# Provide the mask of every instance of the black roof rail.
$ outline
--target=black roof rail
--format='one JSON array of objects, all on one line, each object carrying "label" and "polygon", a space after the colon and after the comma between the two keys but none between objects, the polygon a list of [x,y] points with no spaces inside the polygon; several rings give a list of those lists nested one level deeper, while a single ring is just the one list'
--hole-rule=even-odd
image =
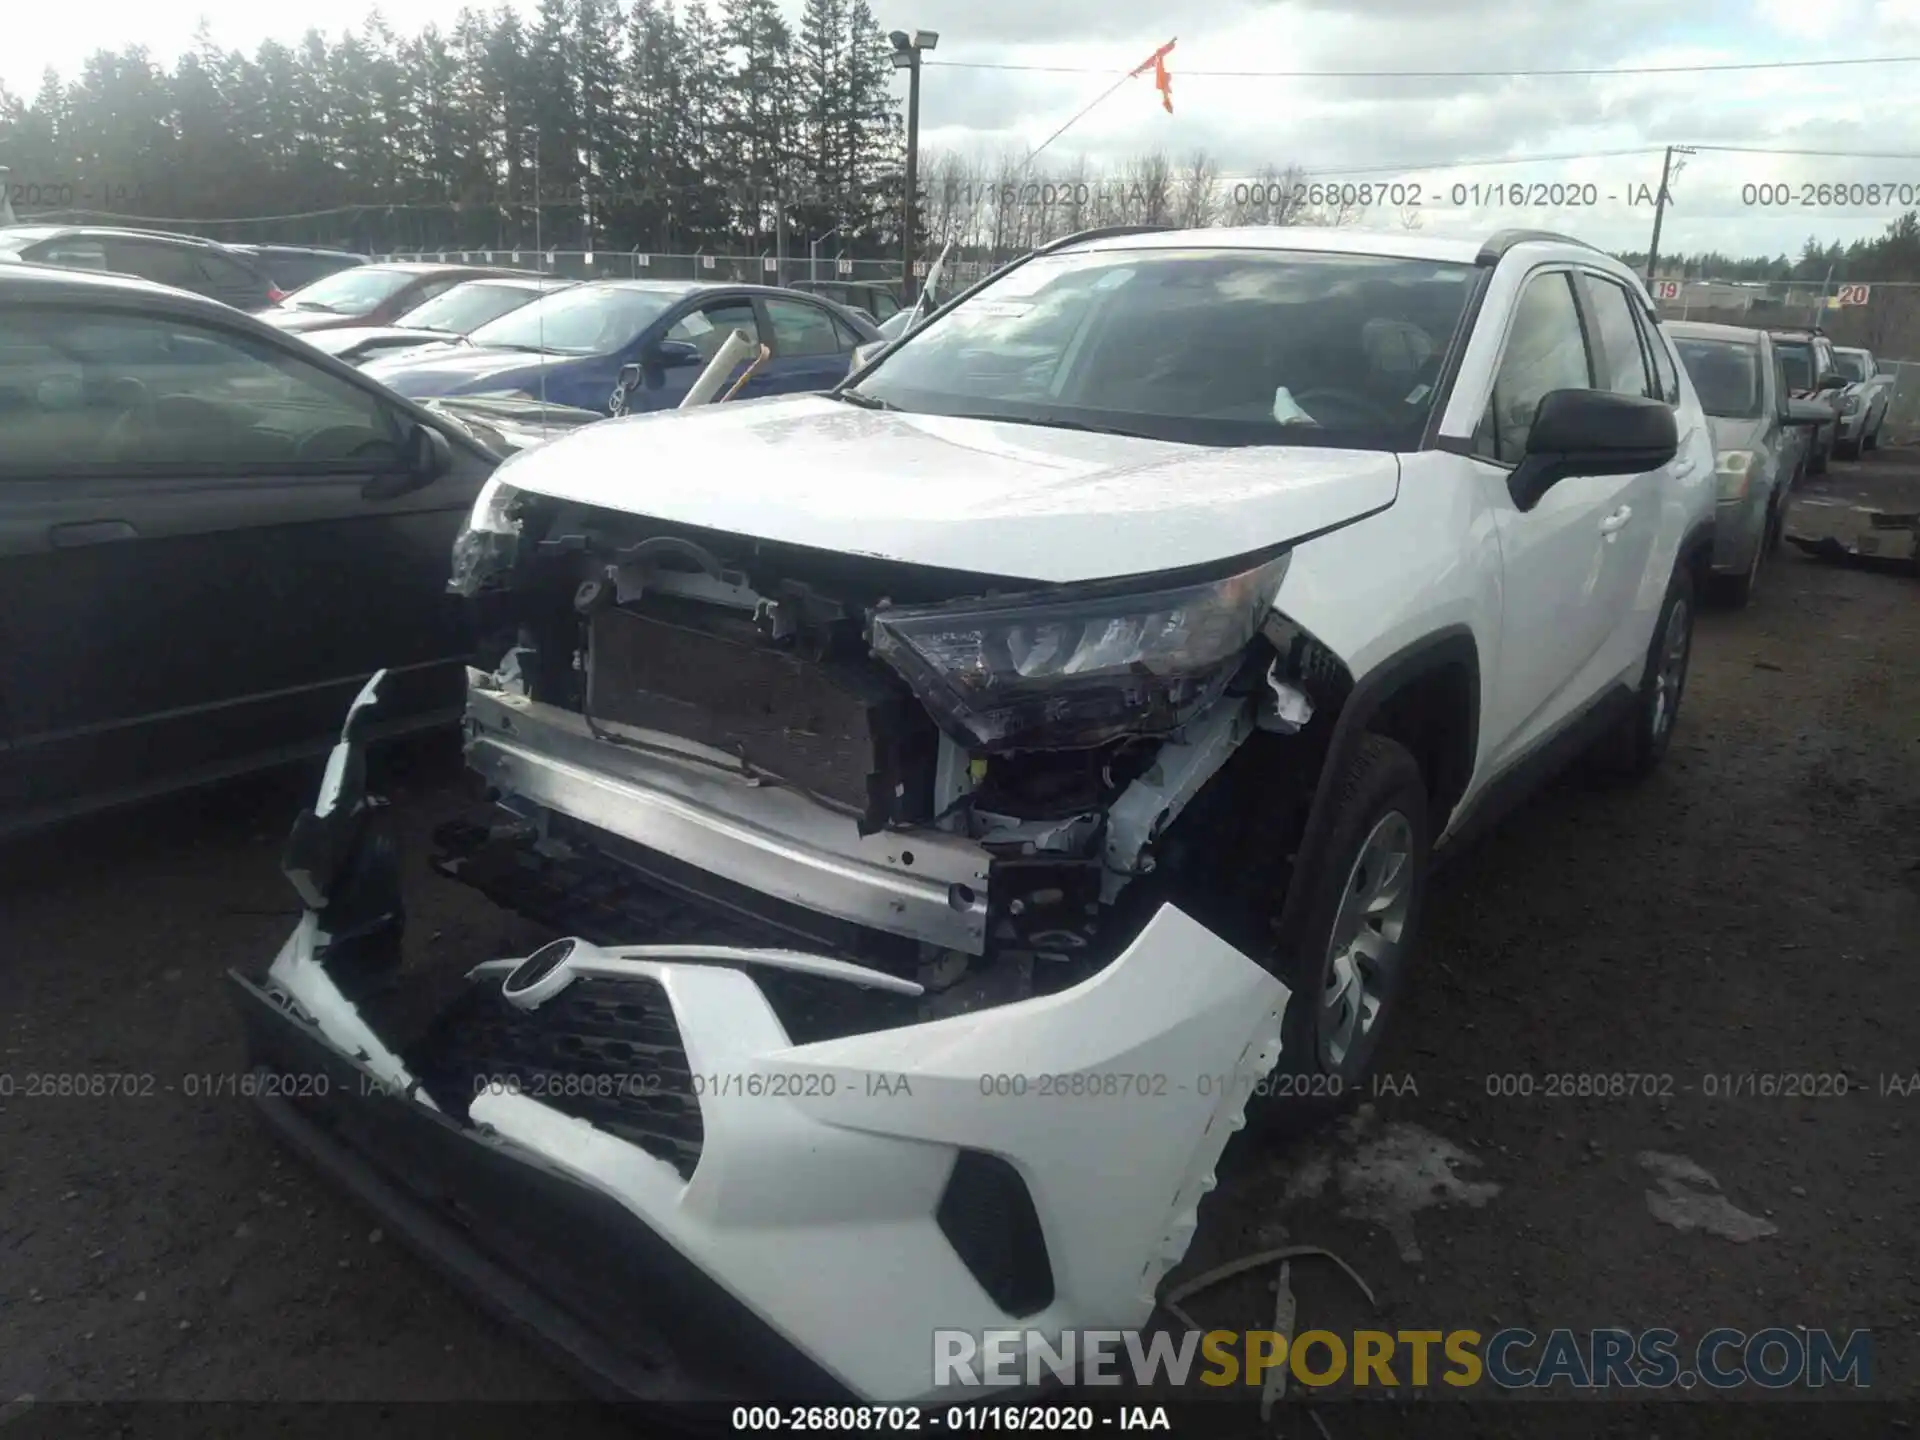
[{"label": "black roof rail", "polygon": [[1476,265],[1491,266],[1497,264],[1510,249],[1520,244],[1532,242],[1547,242],[1572,245],[1599,253],[1598,248],[1577,238],[1551,231],[1518,228],[1498,231],[1485,242],[1476,257]]},{"label": "black roof rail", "polygon": [[1117,224],[1092,228],[1063,237],[1037,247],[1031,254],[1048,254],[1074,244],[1138,234],[1170,232],[1182,227],[1161,224]]}]

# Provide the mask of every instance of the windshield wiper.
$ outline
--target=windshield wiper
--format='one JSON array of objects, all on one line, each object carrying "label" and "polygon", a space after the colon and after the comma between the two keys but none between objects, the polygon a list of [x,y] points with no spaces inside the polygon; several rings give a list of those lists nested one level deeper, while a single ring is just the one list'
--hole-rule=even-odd
[{"label": "windshield wiper", "polygon": [[866,409],[888,411],[898,411],[901,407],[890,401],[853,389],[844,389],[839,391],[829,392],[830,396]]},{"label": "windshield wiper", "polygon": [[328,313],[345,313],[332,306],[310,300],[292,301],[293,308],[304,310],[316,311]]}]

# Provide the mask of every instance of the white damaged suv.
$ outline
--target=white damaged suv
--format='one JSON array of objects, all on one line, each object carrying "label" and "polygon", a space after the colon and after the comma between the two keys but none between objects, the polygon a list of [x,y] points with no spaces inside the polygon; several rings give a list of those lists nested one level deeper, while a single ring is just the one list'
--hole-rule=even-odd
[{"label": "white damaged suv", "polygon": [[489,808],[440,831],[437,864],[558,936],[526,957],[455,956],[451,971],[402,946],[397,859],[387,814],[365,791],[357,734],[379,703],[371,682],[287,855],[308,912],[264,975],[234,978],[269,1114],[285,1134],[452,1270],[624,1394],[682,1393],[755,1357],[754,1395],[936,1398],[933,1331],[1141,1326],[1193,1233],[1221,1151],[1253,1100],[1280,1119],[1316,1115],[1363,1083],[1405,987],[1434,860],[1577,750],[1643,773],[1668,749],[1686,680],[1696,596],[1713,553],[1714,453],[1702,410],[1633,273],[1565,236],[1510,231],[1483,242],[1326,229],[1126,230],[1077,235],[1013,264],[947,305],[832,392],[601,421],[502,464],[456,548],[454,580],[491,638],[470,678],[466,747]]}]

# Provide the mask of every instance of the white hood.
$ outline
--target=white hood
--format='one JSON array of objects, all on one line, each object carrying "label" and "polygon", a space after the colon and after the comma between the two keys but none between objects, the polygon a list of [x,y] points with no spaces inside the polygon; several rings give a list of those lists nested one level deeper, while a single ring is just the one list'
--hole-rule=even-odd
[{"label": "white hood", "polygon": [[606,420],[514,457],[499,473],[516,488],[665,520],[807,547],[964,571],[1058,583],[1149,573],[1228,558],[1327,529],[1391,505],[1398,490],[1398,461],[1389,453],[1306,447],[1214,448],[1021,424],[867,410],[817,395],[720,404]]}]

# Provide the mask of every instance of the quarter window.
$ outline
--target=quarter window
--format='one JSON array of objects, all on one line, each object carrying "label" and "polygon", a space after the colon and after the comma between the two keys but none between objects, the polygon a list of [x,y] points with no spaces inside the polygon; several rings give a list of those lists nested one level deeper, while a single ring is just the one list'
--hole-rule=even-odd
[{"label": "quarter window", "polygon": [[1476,450],[1487,458],[1510,465],[1520,460],[1541,399],[1553,390],[1595,388],[1583,330],[1568,273],[1539,274],[1528,282],[1518,303],[1486,414],[1476,435]]},{"label": "quarter window", "polygon": [[1648,351],[1652,358],[1660,397],[1671,406],[1677,406],[1680,398],[1678,376],[1667,338],[1655,319],[1641,310],[1639,314]]}]

